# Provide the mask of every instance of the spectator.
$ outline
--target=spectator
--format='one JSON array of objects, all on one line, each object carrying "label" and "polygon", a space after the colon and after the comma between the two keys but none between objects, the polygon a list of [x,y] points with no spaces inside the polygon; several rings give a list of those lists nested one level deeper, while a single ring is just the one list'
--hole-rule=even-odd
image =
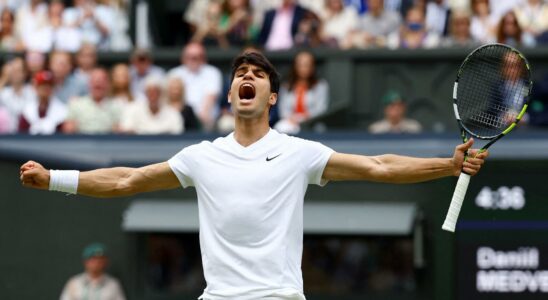
[{"label": "spectator", "polygon": [[369,9],[365,15],[360,18],[357,30],[353,32],[345,43],[342,48],[347,48],[351,47],[364,48],[374,46],[385,46],[387,36],[396,33],[401,23],[401,16],[396,12],[384,9],[383,2],[382,0],[368,0],[367,3]]},{"label": "spectator", "polygon": [[27,50],[32,50],[43,51],[43,49],[33,49],[34,41],[32,40],[33,34],[48,25],[48,11],[47,4],[42,0],[29,0],[31,1],[21,6],[17,12],[15,20],[16,20],[15,27],[16,35],[21,38]]},{"label": "spectator", "polygon": [[473,38],[483,43],[490,43],[495,41],[496,39],[495,33],[498,19],[490,14],[489,0],[472,0],[471,4],[472,8],[473,15],[471,21],[471,33]]},{"label": "spectator", "polygon": [[531,34],[527,32],[523,32],[517,21],[514,11],[509,11],[502,17],[497,28],[497,42],[507,44],[516,47],[520,46],[531,47],[535,46],[536,42],[534,38]]},{"label": "spectator", "polygon": [[406,105],[404,100],[397,91],[389,90],[383,97],[382,102],[384,106],[384,118],[370,125],[369,132],[373,134],[394,133],[419,133],[422,129],[421,125],[415,120],[409,119],[405,117],[406,111]]},{"label": "spectator", "polygon": [[425,19],[426,25],[427,30],[435,33],[440,36],[445,36],[448,34],[450,9],[447,4],[447,0],[434,0],[428,2],[426,6],[426,15]]},{"label": "spectator", "polygon": [[105,5],[96,5],[95,0],[73,0],[73,7],[66,9],[63,16],[64,22],[69,26],[75,27],[79,29],[82,35],[82,41],[94,45],[101,50],[110,50],[110,36],[115,20],[115,14],[112,8]]},{"label": "spectator", "polygon": [[547,4],[541,0],[529,0],[513,9],[519,24],[523,31],[536,37],[548,29],[548,4]]},{"label": "spectator", "polygon": [[30,77],[34,76],[34,74],[40,71],[45,70],[46,66],[46,56],[44,53],[35,51],[26,51],[25,56],[25,65],[26,69],[29,73]]},{"label": "spectator", "polygon": [[283,50],[290,49],[294,44],[294,38],[298,31],[300,23],[304,17],[307,10],[296,3],[296,0],[283,0],[282,4],[279,8],[270,10],[266,12],[258,40],[260,45],[265,47],[268,50]]},{"label": "spectator", "polygon": [[491,9],[491,13],[496,20],[500,20],[507,12],[511,11],[515,8],[522,5],[526,0],[489,0],[489,2]]},{"label": "spectator", "polygon": [[219,27],[221,32],[225,37],[229,45],[241,47],[246,45],[258,33],[252,22],[252,15],[249,0],[226,0],[223,6],[223,12],[221,16]]},{"label": "spectator", "polygon": [[114,66],[111,71],[112,92],[111,95],[113,100],[126,104],[133,102],[133,96],[130,89],[130,78],[129,67],[125,64],[119,63]]},{"label": "spectator", "polygon": [[122,132],[137,134],[179,134],[184,131],[183,122],[181,115],[176,109],[166,103],[165,94],[165,88],[163,84],[163,78],[159,77],[151,76],[145,80],[145,100],[132,103],[122,115],[120,127]]},{"label": "spectator", "polygon": [[209,1],[206,10],[204,19],[200,22],[196,23],[196,30],[194,34],[191,39],[194,42],[199,43],[203,43],[207,45],[213,46],[228,47],[228,42],[225,37],[220,31],[219,25],[221,21],[222,9],[223,5],[221,1]]},{"label": "spectator", "polygon": [[350,6],[345,8],[343,0],[327,0],[325,3],[325,7],[320,14],[320,17],[323,23],[321,37],[328,44],[337,46],[342,45],[344,41],[351,32],[355,30],[358,24],[358,15],[356,10]]},{"label": "spectator", "polygon": [[72,97],[81,96],[85,95],[87,92],[87,83],[73,74],[72,57],[70,53],[57,51],[50,54],[50,70],[52,71],[55,82],[55,87],[54,92],[56,97],[64,103],[68,103]]},{"label": "spectator", "polygon": [[27,75],[23,60],[20,58],[15,58],[4,65],[2,69],[2,75],[0,79],[0,106],[3,106],[9,113],[11,122],[9,128],[9,133],[16,133],[18,128],[18,120],[27,102],[34,97],[34,92],[32,87],[26,83]]},{"label": "spectator", "polygon": [[12,11],[8,8],[4,8],[1,12],[0,17],[0,51],[20,51],[24,49],[24,46],[22,42],[16,34],[14,28],[14,15]]},{"label": "spectator", "polygon": [[322,26],[321,21],[316,14],[311,11],[306,11],[301,21],[298,25],[298,30],[294,38],[294,45],[298,47],[312,48],[317,47],[322,45],[323,43],[322,39],[320,35],[321,27]]},{"label": "spectator", "polygon": [[98,243],[94,243],[87,246],[84,250],[82,254],[85,269],[84,272],[71,278],[66,284],[59,299],[64,300],[82,300],[86,299],[107,300],[126,300],[119,281],[106,273],[108,262],[106,247],[102,244]]},{"label": "spectator", "polygon": [[310,52],[304,51],[298,54],[295,58],[292,69],[287,82],[280,90],[278,107],[281,119],[274,127],[279,131],[289,133],[296,133],[300,131],[300,124],[305,121],[323,114],[327,110],[329,99],[328,101],[329,89],[328,84],[325,80],[318,78],[316,71],[315,58]]},{"label": "spectator", "polygon": [[197,119],[191,106],[186,105],[185,92],[184,85],[180,78],[175,77],[173,78],[169,78],[167,90],[168,104],[178,111],[179,111],[183,119],[185,131],[196,130],[200,128],[199,120]]},{"label": "spectator", "polygon": [[457,10],[452,12],[451,16],[450,27],[450,35],[441,41],[441,46],[446,47],[465,47],[470,48],[474,47],[479,46],[480,43],[471,37],[470,26],[471,21],[470,14],[466,11],[461,10]]},{"label": "spectator", "polygon": [[61,126],[65,119],[67,114],[67,109],[65,104],[53,96],[53,88],[54,82],[52,73],[48,71],[42,71],[35,74],[33,81],[34,88],[36,92],[36,96],[26,103],[23,109],[22,114],[19,120],[19,133],[40,134],[53,134],[60,131]]},{"label": "spectator", "polygon": [[143,95],[144,93],[144,80],[149,76],[159,76],[163,77],[165,75],[165,71],[160,67],[153,64],[153,58],[151,54],[148,49],[137,48],[133,53],[130,60],[131,64],[130,68],[131,84],[131,91],[134,96]]},{"label": "spectator", "polygon": [[129,28],[129,20],[128,16],[129,6],[129,0],[98,0],[98,3],[107,6],[111,8],[114,16],[111,30],[110,35],[110,51],[129,51],[132,47],[132,43],[130,38],[128,34]]},{"label": "spectator", "polygon": [[424,48],[434,48],[438,46],[440,42],[440,37],[436,34],[427,32],[425,25],[424,14],[420,8],[415,7],[408,10],[405,23],[401,26],[400,31],[392,34],[388,37],[387,46],[392,49],[399,48],[411,49]]},{"label": "spectator", "polygon": [[69,103],[67,119],[63,125],[63,132],[70,134],[74,133],[93,134],[104,134],[118,131],[118,126],[123,106],[118,102],[113,101],[109,97],[109,91],[110,89],[108,72],[102,68],[95,68],[90,75],[89,91],[89,95],[75,98]]},{"label": "spectator", "polygon": [[184,84],[187,102],[193,109],[197,115],[204,129],[208,131],[213,130],[218,112],[217,100],[221,93],[222,83],[222,76],[220,70],[213,66],[206,63],[206,55],[205,48],[200,43],[189,43],[183,50],[181,54],[181,65],[169,71],[169,77],[180,77]]},{"label": "spectator", "polygon": [[64,51],[72,53],[77,52],[81,46],[82,38],[79,30],[73,27],[66,26],[63,21],[63,15],[65,8],[64,2],[60,0],[52,0],[49,5],[49,26],[45,29],[50,36],[49,38],[51,44],[48,48],[60,51]]},{"label": "spectator", "polygon": [[89,76],[92,71],[97,67],[97,50],[95,46],[89,43],[83,43],[80,48],[76,55],[76,68],[73,73],[78,77],[80,81],[89,82]]}]

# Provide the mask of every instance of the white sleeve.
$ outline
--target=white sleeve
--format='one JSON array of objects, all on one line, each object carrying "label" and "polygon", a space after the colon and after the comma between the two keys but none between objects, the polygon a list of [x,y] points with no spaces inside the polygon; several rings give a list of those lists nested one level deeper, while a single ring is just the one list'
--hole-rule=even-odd
[{"label": "white sleeve", "polygon": [[192,170],[196,168],[195,163],[197,158],[195,156],[201,151],[196,151],[198,145],[194,145],[185,148],[168,160],[168,163],[172,170],[179,180],[183,188],[186,188],[190,186],[194,186],[193,178],[193,174]]},{"label": "white sleeve", "polygon": [[332,149],[318,142],[303,140],[301,155],[302,162],[303,161],[309,184],[313,184],[322,186],[326,185],[328,181],[321,178],[328,161],[331,156],[335,151]]}]

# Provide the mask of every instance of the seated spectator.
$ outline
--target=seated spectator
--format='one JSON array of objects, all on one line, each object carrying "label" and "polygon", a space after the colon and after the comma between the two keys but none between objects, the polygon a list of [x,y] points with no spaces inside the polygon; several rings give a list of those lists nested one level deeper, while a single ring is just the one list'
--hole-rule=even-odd
[{"label": "seated spectator", "polygon": [[399,27],[402,21],[399,13],[384,9],[383,2],[382,0],[367,0],[368,10],[362,17],[360,17],[356,31],[352,32],[342,46],[342,48],[348,48],[353,47],[362,48],[378,46],[382,47],[386,45],[386,39],[389,35],[397,33]]},{"label": "seated spectator", "polygon": [[449,17],[451,13],[450,9],[448,5],[447,0],[432,0],[434,1],[429,1],[426,5],[425,23],[428,32],[433,32],[439,36],[447,36],[449,29]]},{"label": "seated spectator", "polygon": [[78,51],[81,46],[82,38],[79,30],[73,27],[67,26],[63,21],[63,15],[65,8],[64,2],[61,0],[52,0],[49,5],[49,26],[41,30],[48,32],[50,43],[49,49],[53,50],[62,51],[73,53]]},{"label": "seated spectator", "polygon": [[111,96],[113,100],[126,104],[133,102],[133,96],[130,89],[130,77],[129,68],[127,64],[120,63],[113,66],[111,73],[112,91]]},{"label": "seated spectator", "polygon": [[108,262],[106,247],[102,244],[98,243],[94,243],[87,246],[82,253],[82,257],[85,269],[83,273],[71,277],[64,287],[60,299],[61,300],[93,299],[100,300],[126,300],[119,281],[106,273]]},{"label": "seated spectator", "polygon": [[186,105],[185,92],[184,85],[180,78],[175,77],[173,78],[169,78],[168,83],[167,92],[168,104],[178,111],[179,111],[183,119],[185,131],[194,130],[198,130],[200,126],[199,122],[193,111],[192,106]]},{"label": "seated spectator", "polygon": [[326,44],[337,46],[342,45],[349,34],[355,30],[358,24],[358,14],[354,7],[349,6],[345,8],[343,0],[327,0],[325,3],[325,7],[321,13],[320,17],[323,23],[321,35]]},{"label": "seated spectator", "polygon": [[48,71],[42,71],[35,74],[33,81],[33,85],[36,92],[36,96],[26,103],[19,120],[19,133],[40,134],[48,135],[60,131],[61,126],[65,119],[67,114],[67,108],[65,104],[53,96],[53,88],[54,82],[52,73]]},{"label": "seated spectator", "polygon": [[205,14],[205,18],[200,22],[196,23],[196,29],[190,41],[203,44],[210,46],[228,47],[228,42],[225,37],[220,31],[219,25],[221,21],[221,19],[223,4],[221,1],[209,1],[207,7]]},{"label": "seated spectator", "polygon": [[130,60],[131,91],[134,96],[144,95],[144,80],[149,76],[159,76],[163,77],[165,74],[165,70],[158,66],[153,64],[153,58],[149,50],[140,48],[137,48],[133,53]]},{"label": "seated spectator", "polygon": [[295,2],[297,0],[283,0],[282,4],[279,8],[270,10],[266,12],[258,40],[259,44],[267,50],[283,50],[290,49],[294,44],[294,38],[298,31],[300,23],[308,10],[305,9]]},{"label": "seated spectator", "polygon": [[294,46],[299,47],[312,48],[317,47],[323,45],[322,39],[320,35],[321,27],[321,21],[316,14],[310,11],[306,11],[301,21],[298,25],[298,30],[294,38]]},{"label": "seated spectator", "polygon": [[44,49],[37,49],[32,47],[36,44],[33,38],[34,33],[47,26],[48,24],[48,10],[47,3],[42,0],[30,0],[19,8],[16,14],[15,32],[17,36],[21,38],[26,50],[40,51],[44,52]]},{"label": "seated spectator", "polygon": [[95,46],[89,43],[83,43],[78,51],[75,56],[76,60],[76,67],[74,71],[75,76],[79,78],[79,80],[85,82],[89,82],[89,76],[92,71],[97,67],[97,50]]},{"label": "seated spectator", "polygon": [[225,37],[229,45],[241,47],[246,45],[258,32],[253,26],[251,18],[252,16],[249,0],[226,0],[223,6],[223,12],[221,16],[219,27],[220,31]]},{"label": "seated spectator", "polygon": [[313,55],[309,52],[304,51],[299,53],[295,58],[289,78],[288,82],[281,87],[278,99],[278,107],[281,120],[274,126],[278,131],[295,134],[299,132],[301,123],[324,113],[327,109],[329,101],[328,97],[329,93],[328,83],[324,80],[319,78],[316,72],[315,60]]},{"label": "seated spectator", "polygon": [[96,5],[95,1],[91,0],[73,0],[73,7],[65,9],[63,17],[64,23],[80,30],[82,37],[82,41],[95,45],[99,50],[110,50],[110,36],[115,20],[115,14],[111,7],[104,5]]},{"label": "seated spectator", "polygon": [[4,65],[2,69],[2,75],[0,79],[0,106],[4,107],[9,113],[11,122],[9,128],[9,133],[16,133],[18,128],[18,120],[27,102],[31,100],[34,96],[34,92],[32,87],[26,83],[27,75],[23,60],[20,58],[15,58]]},{"label": "seated spectator", "polygon": [[4,8],[1,12],[0,17],[0,51],[20,51],[24,49],[24,45],[20,39],[16,34],[14,28],[14,15],[12,11],[8,8]]},{"label": "seated spectator", "polygon": [[128,33],[130,24],[129,22],[128,11],[130,11],[130,1],[124,0],[97,0],[98,4],[110,7],[114,16],[113,19],[114,19],[110,33],[110,45],[109,50],[114,51],[129,51],[132,47],[132,43]]},{"label": "seated spectator", "polygon": [[406,15],[405,23],[401,27],[399,32],[394,33],[389,36],[387,42],[387,47],[392,49],[401,48],[407,49],[428,48],[434,48],[439,46],[440,38],[437,34],[428,32],[425,26],[424,13],[420,8],[416,7],[409,9]]},{"label": "seated spectator", "polygon": [[195,43],[190,43],[185,46],[181,53],[181,65],[169,71],[169,77],[178,77],[184,82],[187,104],[191,106],[198,117],[203,127],[206,131],[210,131],[214,129],[215,122],[218,115],[218,109],[217,100],[221,93],[222,83],[222,76],[220,70],[214,66],[207,64],[205,48],[201,44]]},{"label": "seated spectator", "polygon": [[73,134],[71,133],[94,134],[104,134],[118,131],[120,117],[123,107],[119,102],[114,101],[109,98],[109,93],[110,89],[108,72],[102,68],[95,68],[90,75],[89,90],[89,95],[74,98],[69,103],[67,120],[65,122],[62,129],[64,133]]},{"label": "seated spectator", "polygon": [[86,94],[88,90],[87,83],[78,77],[73,72],[72,57],[70,53],[57,51],[50,54],[50,69],[53,73],[55,84],[54,92],[56,97],[64,103],[68,103],[72,97],[82,96]]},{"label": "seated spectator", "polygon": [[404,100],[397,91],[391,90],[382,97],[382,103],[384,106],[384,118],[370,125],[369,132],[373,134],[394,133],[419,133],[422,129],[421,125],[415,120],[409,119],[405,117],[406,111],[406,105]]},{"label": "seated spectator", "polygon": [[165,89],[163,83],[163,78],[151,76],[145,80],[145,100],[141,101],[137,101],[128,106],[126,110],[123,112],[120,124],[120,128],[122,132],[136,134],[179,134],[184,131],[182,118],[180,113],[170,105],[166,104],[165,93]]},{"label": "seated spectator", "polygon": [[527,32],[523,32],[517,21],[517,19],[513,11],[509,11],[502,17],[497,28],[497,42],[500,43],[507,44],[511,46],[518,47],[522,46],[529,47],[533,47],[536,45],[536,41],[532,35]]},{"label": "seated spectator", "polygon": [[489,0],[472,0],[471,5],[472,10],[473,14],[471,21],[471,26],[470,30],[473,38],[483,43],[493,43],[496,39],[496,28],[498,21],[498,19],[492,15],[491,16],[490,9]]},{"label": "seated spectator", "polygon": [[520,26],[523,30],[525,32],[532,35],[533,37],[537,37],[548,29],[548,4],[540,0],[527,0],[526,2],[514,8],[514,12]]},{"label": "seated spectator", "polygon": [[27,71],[28,71],[31,78],[36,73],[40,71],[45,70],[46,66],[46,56],[44,53],[35,51],[26,51],[25,56],[25,66]]},{"label": "seated spectator", "polygon": [[470,15],[467,11],[457,10],[452,12],[450,19],[450,23],[449,36],[443,39],[441,43],[441,47],[464,47],[469,48],[476,47],[481,44],[471,36],[470,27],[470,21],[471,23]]}]

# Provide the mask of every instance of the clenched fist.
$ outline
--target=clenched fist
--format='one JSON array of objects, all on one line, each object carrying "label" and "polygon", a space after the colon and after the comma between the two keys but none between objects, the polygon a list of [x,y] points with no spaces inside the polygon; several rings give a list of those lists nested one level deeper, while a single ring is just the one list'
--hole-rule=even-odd
[{"label": "clenched fist", "polygon": [[42,165],[36,162],[32,161],[28,161],[20,167],[20,180],[23,186],[35,188],[40,189],[49,189],[50,174],[49,170],[45,169]]}]

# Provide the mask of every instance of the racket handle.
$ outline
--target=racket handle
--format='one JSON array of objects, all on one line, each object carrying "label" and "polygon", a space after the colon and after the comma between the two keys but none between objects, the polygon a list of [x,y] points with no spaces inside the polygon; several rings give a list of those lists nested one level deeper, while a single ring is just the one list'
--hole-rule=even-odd
[{"label": "racket handle", "polygon": [[454,232],[455,230],[456,224],[461,208],[470,180],[471,176],[463,172],[461,172],[452,198],[448,212],[443,225],[442,229],[447,231]]}]

